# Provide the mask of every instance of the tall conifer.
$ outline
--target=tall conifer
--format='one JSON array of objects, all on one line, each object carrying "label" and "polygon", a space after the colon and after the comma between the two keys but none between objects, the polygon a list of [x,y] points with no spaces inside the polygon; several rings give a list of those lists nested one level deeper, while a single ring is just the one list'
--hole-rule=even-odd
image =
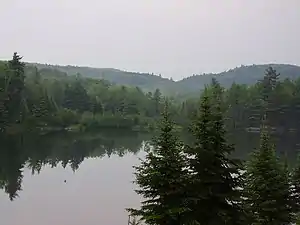
[{"label": "tall conifer", "polygon": [[[215,89],[219,87],[214,83],[211,94],[210,95],[208,89],[205,90],[201,100],[200,108],[196,119],[192,127],[192,133],[195,139],[195,144],[187,149],[189,156],[189,164],[192,174],[189,193],[191,193],[189,204],[191,210],[190,215],[191,220],[195,221],[199,224],[211,225],[222,224],[241,224],[242,212],[240,204],[239,175],[239,161],[230,158],[230,154],[234,151],[234,147],[228,144],[225,137],[226,133],[225,131],[221,107],[220,89]],[[213,101],[214,105],[211,104]]]},{"label": "tall conifer", "polygon": [[244,188],[246,209],[249,214],[249,223],[254,224],[260,224],[277,225],[288,224],[293,221],[293,211],[291,197],[291,193],[288,176],[284,164],[278,160],[275,153],[274,146],[271,144],[269,135],[265,129],[261,133],[260,145],[259,149],[253,152],[253,153],[246,165],[245,179]]},{"label": "tall conifer", "polygon": [[136,183],[139,188],[136,192],[141,195],[144,199],[141,204],[141,209],[128,209],[134,215],[140,216],[148,224],[175,225],[184,224],[185,214],[187,210],[185,206],[185,199],[187,195],[185,186],[187,182],[187,174],[184,155],[183,157],[182,145],[174,133],[174,125],[170,117],[168,106],[168,102],[166,102],[162,120],[160,122],[160,133],[153,141],[153,150],[148,153],[145,160],[141,164],[140,166],[135,167]]}]

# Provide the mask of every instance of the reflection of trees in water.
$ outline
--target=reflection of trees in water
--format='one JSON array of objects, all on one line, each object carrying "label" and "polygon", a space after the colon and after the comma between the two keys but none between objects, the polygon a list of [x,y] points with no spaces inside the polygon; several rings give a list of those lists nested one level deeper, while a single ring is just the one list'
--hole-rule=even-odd
[{"label": "reflection of trees in water", "polygon": [[19,195],[17,194],[21,189],[22,178],[23,178],[22,172],[25,162],[25,157],[24,153],[21,148],[22,144],[22,140],[21,137],[0,137],[1,148],[0,153],[0,188],[4,189],[7,194],[9,194],[9,198],[12,200]]},{"label": "reflection of trees in water", "polygon": [[147,136],[136,133],[126,132],[125,134],[114,131],[113,132],[97,133],[98,134],[88,133],[78,133],[74,134],[68,133],[62,133],[54,135],[48,135],[42,136],[34,134],[29,134],[10,136],[1,136],[0,139],[1,146],[0,153],[0,188],[4,190],[9,196],[11,200],[18,196],[18,193],[21,189],[23,168],[26,167],[31,168],[32,174],[39,173],[44,165],[50,165],[52,168],[60,165],[64,167],[69,166],[71,167],[73,171],[76,171],[85,158],[109,156],[115,154],[121,157],[128,153],[136,154],[141,148],[143,141],[147,139]]},{"label": "reflection of trees in water", "polygon": [[[300,133],[296,132],[285,132],[287,133],[276,134],[272,134],[271,138],[275,146],[278,156],[288,157],[287,158],[291,164],[295,164],[299,148],[298,145],[300,142]],[[237,131],[230,134],[229,138],[232,143],[235,144],[237,150],[234,155],[243,159],[247,159],[249,153],[253,151],[253,149],[259,147],[259,133],[252,133],[240,131]]]},{"label": "reflection of trees in water", "polygon": [[[243,159],[247,159],[249,153],[253,151],[253,149],[259,147],[259,143],[260,135],[259,133],[253,133],[247,132],[243,130],[237,130],[228,134],[228,138],[231,143],[235,145],[236,149],[234,153],[235,157]],[[297,132],[292,132],[277,134],[273,134],[271,138],[274,142],[278,155],[282,156],[286,156],[291,164],[295,163],[297,156],[299,148],[300,140],[300,135],[299,131]],[[186,134],[182,137],[185,142],[192,142],[192,137]]]},{"label": "reflection of trees in water", "polygon": [[[40,172],[44,165],[50,165],[52,168],[60,165],[64,167],[69,166],[76,171],[85,158],[91,158],[117,155],[121,157],[128,153],[136,154],[145,144],[144,140],[149,140],[149,135],[143,135],[138,133],[126,132],[122,133],[114,131],[107,131],[102,133],[78,133],[74,134],[68,133],[62,133],[54,135],[48,135],[42,136],[38,135],[28,134],[21,136],[0,136],[0,141],[1,145],[0,152],[0,189],[3,189],[9,196],[11,200],[18,196],[18,192],[21,191],[22,178],[23,178],[22,172],[24,167],[30,168],[33,174]],[[239,157],[245,159],[248,155],[259,143],[259,134],[255,133],[250,133],[237,131],[230,134],[229,138],[236,146],[237,151],[234,153]],[[273,135],[273,140],[275,141],[278,153],[286,155],[290,162],[294,163],[295,161],[298,148],[297,143],[300,143],[300,140],[298,139],[299,133],[289,133],[287,134]],[[189,142],[190,140],[188,135],[181,136],[185,142]]]}]

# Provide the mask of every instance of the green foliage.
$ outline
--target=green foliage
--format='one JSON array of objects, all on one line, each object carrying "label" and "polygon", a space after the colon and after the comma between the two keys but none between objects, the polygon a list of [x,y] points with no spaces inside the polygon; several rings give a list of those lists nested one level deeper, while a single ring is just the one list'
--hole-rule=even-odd
[{"label": "green foliage", "polygon": [[67,84],[67,85],[64,92],[64,98],[62,106],[65,108],[67,108],[73,110],[77,110],[81,113],[90,109],[90,99],[88,95],[86,90],[81,83],[80,79],[76,80],[71,83],[72,84]]},{"label": "green foliage", "polygon": [[155,110],[155,115],[159,115],[159,114],[161,110],[160,111],[161,103],[161,93],[159,89],[156,89],[153,95],[153,98]]},{"label": "green foliage", "polygon": [[127,86],[136,86],[147,92],[149,91],[154,92],[156,88],[159,88],[163,94],[172,95],[177,97],[181,97],[185,99],[190,95],[194,96],[198,96],[199,90],[203,90],[205,86],[210,84],[212,77],[214,77],[224,87],[229,88],[233,83],[240,84],[254,85],[259,80],[263,78],[265,70],[272,67],[282,75],[282,80],[287,78],[292,79],[298,79],[300,74],[300,69],[298,66],[281,64],[275,64],[255,65],[243,66],[232,69],[216,74],[208,74],[194,75],[175,82],[171,79],[164,78],[160,76],[149,73],[140,73],[128,72],[110,68],[95,68],[72,66],[46,65],[44,64],[28,64],[28,66],[35,66],[42,70],[53,71],[59,71],[54,73],[57,73],[68,75],[81,74],[85,77],[96,79],[104,79],[115,84]]},{"label": "green foliage", "polygon": [[59,109],[56,114],[57,116],[54,117],[53,123],[59,125],[63,126],[64,127],[70,126],[70,125],[79,123],[79,121],[81,117],[79,114],[69,109]]},{"label": "green foliage", "polygon": [[128,220],[128,225],[138,225],[142,224],[142,221],[136,218],[138,217],[135,216],[131,217],[130,214]]},{"label": "green foliage", "polygon": [[292,189],[294,202],[295,211],[298,215],[300,212],[300,156],[298,153],[298,157],[296,165],[291,174],[292,185]]},{"label": "green foliage", "polygon": [[19,123],[23,118],[25,112],[24,103],[24,77],[25,79],[24,70],[25,64],[21,62],[22,57],[21,57],[14,52],[13,59],[9,61],[6,65],[2,66],[2,71],[0,71],[0,81],[1,79],[0,86],[0,119],[1,123],[0,130],[5,130],[7,126],[9,126],[12,124]]},{"label": "green foliage", "polygon": [[275,71],[272,67],[268,67],[270,68],[266,69],[265,75],[263,79],[260,82],[262,86],[262,93],[261,93],[263,101],[268,101],[270,96],[271,96],[273,90],[276,88],[278,79],[280,74],[277,74],[276,69]]},{"label": "green foliage", "polygon": [[72,66],[46,65],[47,64],[28,63],[27,66],[35,66],[40,69],[51,71],[58,71],[65,74],[69,75],[82,74],[85,78],[100,79],[106,80],[113,84],[122,85],[127,87],[131,86],[135,87],[136,86],[143,89],[143,91],[149,91],[153,92],[157,88],[161,89],[167,87],[175,82],[171,80],[152,73],[139,73],[123,71],[117,69],[109,68],[95,68]]},{"label": "green foliage", "polygon": [[[133,214],[139,216],[148,224],[258,224],[287,224],[294,221],[295,215],[299,213],[300,173],[299,164],[290,177],[287,166],[279,162],[271,145],[267,134],[262,133],[260,149],[254,153],[246,166],[244,184],[241,183],[240,161],[233,158],[235,148],[228,143],[224,126],[231,128],[259,128],[262,116],[267,114],[267,123],[272,130],[289,130],[299,127],[300,79],[293,80],[283,79],[289,77],[295,79],[300,68],[286,65],[242,67],[222,73],[221,76],[210,75],[196,76],[176,82],[149,74],[138,74],[109,69],[101,69],[39,65],[23,65],[22,58],[15,53],[12,60],[0,64],[0,129],[4,136],[10,136],[0,141],[7,146],[0,150],[0,186],[14,199],[21,188],[22,176],[22,169],[25,163],[29,164],[33,171],[39,172],[42,166],[48,163],[54,166],[60,161],[64,167],[69,164],[73,170],[77,170],[85,156],[96,154],[91,152],[82,152],[85,143],[75,139],[70,143],[63,143],[57,156],[52,152],[55,146],[44,151],[19,151],[24,139],[15,141],[8,133],[35,128],[45,131],[53,129],[88,130],[103,128],[122,128],[136,130],[151,129],[163,110],[163,94],[170,90],[174,93],[204,89],[200,104],[196,99],[190,98],[180,102],[177,97],[168,97],[160,124],[159,134],[153,141],[153,149],[147,153],[146,159],[136,168],[136,182],[139,188],[136,192],[144,198],[140,209],[129,209]],[[186,127],[193,120],[191,128],[194,144],[185,148],[174,132],[180,126]],[[114,153],[120,140],[116,142],[105,139],[100,144],[105,147],[105,153],[109,156]],[[95,141],[95,145],[89,149],[99,149],[99,142]],[[241,184],[244,188],[243,192],[245,196],[241,196]],[[126,154],[123,147],[119,155]],[[176,125],[170,118],[171,113]],[[65,150],[71,145],[72,150]],[[206,86],[210,80],[212,85]],[[13,173],[8,172],[13,167]],[[266,69],[265,76],[262,71]]]},{"label": "green foliage", "polygon": [[62,128],[80,123],[87,129],[105,128],[109,127],[114,128],[141,129],[145,130],[151,128],[155,118],[159,116],[162,110],[162,96],[160,90],[156,89],[154,94],[144,93],[140,88],[115,85],[107,81],[85,78],[79,74],[75,76],[69,76],[65,73],[47,66],[45,67],[33,67],[29,65],[25,68],[25,64],[19,60],[23,59],[15,53],[12,60],[2,64],[0,68],[0,130],[5,131],[7,126],[14,126],[19,123],[22,129],[41,128],[46,127],[55,129]]},{"label": "green foliage", "polygon": [[245,203],[245,208],[248,214],[249,223],[254,224],[279,224],[290,224],[293,220],[293,203],[291,199],[291,193],[288,175],[283,165],[277,158],[275,154],[274,148],[270,142],[269,136],[264,130],[261,135],[260,147],[258,150],[254,151],[250,159],[246,165],[245,179],[244,183]]},{"label": "green foliage", "polygon": [[[279,102],[273,96],[281,96],[277,92],[283,93],[282,87],[286,85],[290,88],[295,88],[299,81],[290,81],[278,82],[278,72],[269,67],[263,80],[252,87],[234,84],[230,90],[224,90],[216,79],[212,79],[212,84],[204,90],[198,111],[196,111],[197,101],[187,101],[182,103],[178,111],[193,120],[191,130],[194,137],[194,145],[186,147],[188,171],[181,184],[182,191],[186,196],[174,196],[174,201],[184,201],[183,213],[181,223],[193,224],[287,224],[294,221],[297,210],[297,187],[295,186],[293,195],[290,185],[290,178],[287,164],[283,164],[276,159],[274,150],[269,142],[268,136],[263,133],[260,150],[254,153],[246,167],[246,173],[241,176],[241,163],[232,156],[235,148],[226,141],[225,122],[224,115],[232,115],[232,120],[238,119],[243,120],[245,111],[249,113],[257,113],[256,122],[261,120],[262,114],[268,112],[268,124],[274,125],[274,118],[279,118],[273,104]],[[147,188],[154,187],[156,179],[162,183],[156,176],[162,174],[167,168],[155,167],[150,165],[160,165],[160,161],[155,157],[156,150],[148,154],[146,159],[137,170],[137,183]],[[145,216],[150,224],[161,224],[167,221],[159,221],[162,217],[159,198],[154,198],[150,189],[142,189],[137,191],[146,199],[142,204],[142,210],[132,210],[137,215]],[[294,175],[295,185],[298,178]],[[289,95],[292,99],[296,95]],[[166,146],[173,146],[169,142]],[[240,187],[244,187],[243,192]],[[229,103],[229,107],[225,105]]]},{"label": "green foliage", "polygon": [[255,65],[243,66],[232,69],[216,74],[210,74],[194,75],[183,79],[175,83],[177,92],[181,94],[189,93],[193,92],[196,94],[198,93],[195,91],[204,90],[205,86],[210,84],[212,77],[214,77],[222,86],[226,88],[230,88],[233,83],[241,85],[253,85],[259,80],[263,79],[266,70],[271,67],[277,71],[281,74],[281,81],[288,79],[294,80],[299,79],[300,73],[300,67],[298,66],[283,64],[265,64],[263,65]]},{"label": "green foliage", "polygon": [[[268,125],[277,133],[290,132],[294,129],[300,129],[299,119],[300,113],[300,79],[294,80],[278,80],[279,73],[272,68],[267,71],[265,77],[252,86],[242,85],[234,83],[230,88],[226,89],[221,88],[220,90],[222,94],[222,111],[224,111],[224,116],[226,120],[226,126],[230,129],[259,129],[262,117],[267,113]],[[189,100],[183,101],[180,113],[182,118],[193,118],[195,114],[195,109],[197,106],[197,99],[187,99]],[[212,96],[212,89],[210,86],[208,92]],[[285,76],[282,73],[281,78]],[[183,126],[187,124],[186,121]]]},{"label": "green foliage", "polygon": [[[100,80],[104,78],[110,80],[109,75],[101,76],[103,71],[90,68],[54,66],[35,64],[28,64],[24,69],[24,63],[16,64],[22,59],[16,54],[11,61],[0,63],[0,112],[1,130],[10,125],[27,119],[36,120],[35,124],[52,127],[51,121],[58,121],[52,118],[58,115],[57,110],[68,109],[75,111],[81,115],[85,112],[92,112],[98,119],[100,115],[104,117],[112,117],[124,120],[121,118],[135,117],[140,121],[156,120],[162,110],[162,103],[164,88],[158,85],[154,88],[149,88],[154,91],[145,93],[148,78],[154,82],[163,79],[158,76],[153,75],[126,73],[129,80],[137,79],[145,79],[143,84],[136,87],[129,87],[131,81],[123,83],[117,81],[122,75],[121,71],[115,73],[114,82],[122,85],[116,85],[106,80]],[[300,79],[297,79],[297,67],[286,65],[258,65],[256,66],[246,66],[225,72],[220,76],[207,75],[195,76],[176,82],[165,79],[166,84],[184,86],[184,90],[199,93],[195,89],[182,85],[189,80],[200,90],[214,78],[214,84],[218,85],[222,101],[222,110],[226,119],[226,126],[231,129],[258,129],[263,113],[267,112],[269,125],[276,129],[276,133],[300,127],[298,119],[300,115],[299,105],[300,101]],[[170,109],[177,124],[185,128],[195,116],[198,101],[189,95],[189,99],[183,100],[177,94],[170,98]],[[114,127],[118,127],[117,120],[115,124],[109,122]],[[104,70],[104,74],[110,74],[109,70]],[[212,95],[212,90],[210,86],[208,92]],[[262,72],[267,68],[264,78]],[[250,86],[240,83],[255,84]],[[206,81],[197,82],[200,78]],[[146,126],[153,123],[147,121]],[[81,71],[88,73],[80,75]],[[225,86],[229,89],[224,89],[221,85]],[[143,127],[139,123],[136,127]],[[93,79],[87,77],[100,78]],[[296,80],[284,79],[291,78]],[[268,101],[265,100],[268,95]]]},{"label": "green foliage", "polygon": [[184,215],[188,209],[185,206],[186,199],[185,186],[187,178],[185,159],[182,153],[182,146],[178,139],[174,134],[174,125],[170,117],[168,106],[168,102],[166,104],[162,119],[160,122],[160,133],[153,141],[153,151],[149,152],[140,166],[135,167],[136,171],[136,182],[140,189],[136,190],[137,193],[143,196],[145,200],[142,203],[141,209],[131,209],[130,211],[135,215],[140,216],[148,224],[171,224],[169,225],[183,224],[185,218]]},{"label": "green foliage", "polygon": [[152,126],[153,122],[152,120],[147,121],[145,118],[138,115],[135,116],[131,115],[120,117],[122,116],[107,115],[101,116],[103,115],[94,115],[90,112],[86,112],[82,114],[80,122],[82,125],[89,129],[106,128],[128,128],[132,129],[136,127],[137,126],[141,126],[145,128],[149,128]]},{"label": "green foliage", "polygon": [[[220,103],[217,99],[217,95],[213,95],[214,99],[209,97],[208,90],[205,90],[201,98],[201,104],[194,123],[191,129],[196,142],[192,146],[188,147],[187,152],[189,155],[189,164],[192,175],[190,183],[190,189],[191,201],[189,207],[191,209],[190,218],[201,224],[241,224],[242,215],[243,215],[240,203],[240,192],[238,188],[240,184],[239,169],[239,160],[229,159],[229,154],[233,152],[234,148],[228,144],[225,138],[225,133]],[[212,106],[212,101],[216,103]]]}]

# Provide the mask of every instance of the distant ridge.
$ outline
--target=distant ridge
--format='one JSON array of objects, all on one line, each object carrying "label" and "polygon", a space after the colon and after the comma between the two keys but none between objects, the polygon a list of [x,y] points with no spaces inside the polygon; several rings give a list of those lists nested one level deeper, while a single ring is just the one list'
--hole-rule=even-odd
[{"label": "distant ridge", "polygon": [[145,91],[153,91],[157,88],[161,89],[164,94],[177,95],[184,95],[189,93],[198,92],[211,82],[212,77],[215,77],[223,87],[230,87],[233,83],[250,85],[255,83],[259,80],[263,78],[266,69],[271,66],[278,72],[281,74],[280,79],[284,79],[288,78],[294,80],[300,77],[300,66],[288,64],[272,64],[244,65],[219,73],[209,73],[199,75],[195,75],[176,81],[157,75],[150,73],[143,73],[123,71],[123,70],[112,68],[96,68],[84,66],[73,66],[69,65],[65,66],[59,65],[53,65],[37,63],[25,63],[29,67],[35,66],[39,69],[50,69],[57,72],[58,74],[73,75],[80,74],[84,77],[88,77],[96,79],[104,79],[116,84],[128,86],[136,86]]},{"label": "distant ridge", "polygon": [[116,84],[132,86],[137,86],[141,88],[146,91],[151,91],[157,88],[163,89],[167,85],[174,82],[167,78],[164,78],[158,75],[148,73],[144,73],[128,72],[117,69],[111,68],[94,68],[90,67],[68,66],[54,65],[34,63],[25,63],[29,66],[35,66],[39,69],[53,69],[58,70],[65,73],[69,75],[81,74],[82,76],[87,77],[98,79],[104,79]]},{"label": "distant ridge", "polygon": [[255,84],[259,80],[263,78],[266,69],[271,66],[278,72],[281,74],[280,79],[284,79],[288,78],[294,80],[300,77],[300,67],[295,65],[287,64],[261,64],[259,65],[250,65],[246,66],[242,65],[242,66],[219,73],[213,74],[214,73],[200,75],[196,75],[185,78],[177,82],[178,88],[182,88],[182,90],[189,88],[190,90],[203,89],[205,85],[210,83],[212,77],[214,77],[225,87],[231,87],[232,83],[243,84],[248,84],[246,85]]}]

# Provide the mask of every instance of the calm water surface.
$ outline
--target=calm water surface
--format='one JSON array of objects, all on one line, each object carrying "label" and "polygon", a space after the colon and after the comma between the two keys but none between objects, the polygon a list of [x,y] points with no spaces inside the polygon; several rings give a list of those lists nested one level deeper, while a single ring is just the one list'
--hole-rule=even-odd
[{"label": "calm water surface", "polygon": [[114,155],[109,158],[106,156],[102,158],[87,159],[81,164],[79,169],[74,173],[68,165],[65,169],[60,166],[53,168],[46,166],[42,169],[39,175],[31,175],[30,169],[24,169],[23,190],[18,198],[11,202],[5,193],[1,193],[0,198],[1,224],[9,225],[26,224],[38,225],[39,224],[49,225],[58,224],[70,224],[75,225],[88,224],[92,225],[101,224],[126,224],[127,214],[124,208],[138,205],[139,201],[139,197],[133,192],[134,186],[131,182],[134,178],[132,174],[132,165],[137,163],[137,155],[127,154],[123,157]]},{"label": "calm water surface", "polygon": [[[134,178],[132,166],[139,163],[138,157],[143,158],[145,154],[143,149],[150,137],[142,134],[126,132],[107,131],[102,133],[92,134],[65,134],[42,136],[34,135],[1,139],[0,164],[0,198],[1,224],[10,225],[28,224],[33,225],[52,225],[56,224],[69,225],[80,225],[84,224],[93,225],[105,224],[109,225],[126,224],[128,215],[124,208],[131,207],[138,207],[141,199],[134,191],[135,187],[132,182]],[[235,134],[232,139],[238,150],[236,154],[243,159],[258,143],[258,135],[249,134],[241,135]],[[290,135],[286,136],[275,137],[278,153],[286,153],[291,160],[295,159],[295,151],[298,139]]]},{"label": "calm water surface", "polygon": [[[126,224],[128,215],[124,208],[138,206],[140,201],[139,196],[135,194],[133,181],[134,179],[132,166],[139,163],[138,157],[144,157],[143,146],[143,139],[148,139],[135,134],[130,135],[108,133],[104,137],[98,134],[95,138],[65,136],[61,137],[42,138],[38,141],[26,139],[21,145],[15,145],[18,141],[12,140],[5,150],[14,151],[14,156],[22,155],[28,152],[28,156],[34,159],[27,163],[19,174],[22,179],[22,190],[17,190],[18,196],[11,201],[9,197],[16,188],[10,188],[18,184],[13,184],[17,168],[12,167],[19,163],[11,159],[10,155],[6,152],[8,163],[0,165],[0,178],[5,179],[9,190],[0,191],[1,224],[10,225],[26,224],[37,225],[69,224],[76,225],[88,224],[92,225],[107,224]],[[48,163],[39,167],[38,159],[46,161],[57,158],[58,165],[53,167]],[[66,157],[70,159],[65,168],[61,165]],[[80,162],[82,155],[86,158],[80,163],[74,165],[74,161]],[[42,154],[37,156],[37,152]]]}]

